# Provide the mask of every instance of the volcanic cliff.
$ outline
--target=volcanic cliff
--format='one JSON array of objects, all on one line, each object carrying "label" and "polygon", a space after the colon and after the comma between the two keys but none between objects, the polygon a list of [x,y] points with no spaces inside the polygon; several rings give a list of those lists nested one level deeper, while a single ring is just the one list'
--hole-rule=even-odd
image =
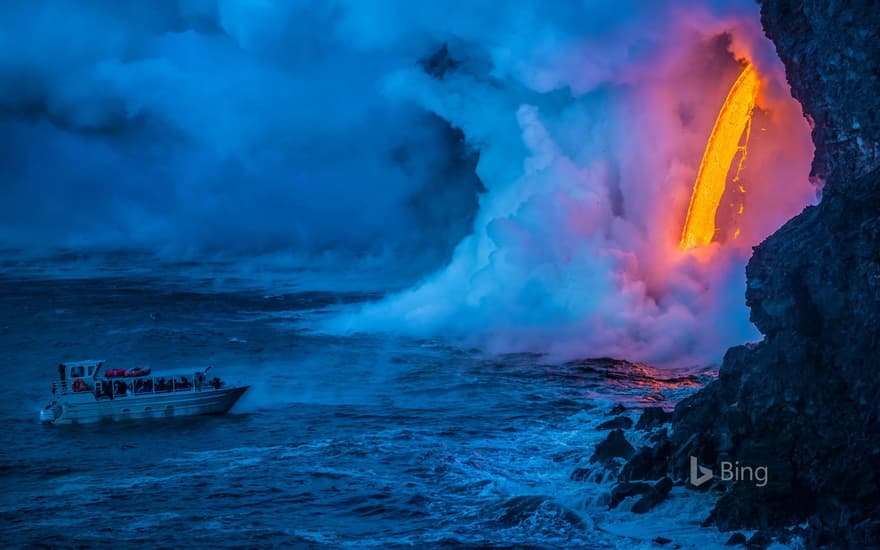
[{"label": "volcanic cliff", "polygon": [[761,343],[731,348],[725,356],[718,380],[679,404],[674,412],[672,436],[638,452],[623,471],[622,479],[652,478],[667,472],[685,482],[691,455],[710,467],[722,460],[769,468],[769,484],[714,482],[702,486],[721,494],[708,520],[725,530],[743,528],[781,530],[806,522],[806,527],[794,527],[810,547],[880,547],[880,313],[880,35],[880,7],[872,0],[765,0],[761,2],[762,23],[785,66],[791,90],[811,124],[816,151],[811,174],[824,185],[820,205],[805,209],[757,247],[747,267],[746,299],[754,323],[765,336]]}]

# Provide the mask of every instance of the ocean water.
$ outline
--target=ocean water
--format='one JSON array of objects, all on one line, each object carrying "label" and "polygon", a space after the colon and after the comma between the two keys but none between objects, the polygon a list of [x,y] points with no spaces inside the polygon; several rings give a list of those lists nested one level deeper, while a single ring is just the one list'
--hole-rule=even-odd
[{"label": "ocean water", "polygon": [[[652,539],[663,536],[687,548],[722,546],[729,535],[699,525],[712,507],[707,496],[676,487],[668,500],[646,516],[629,513],[630,501],[608,510],[611,481],[598,470],[587,482],[569,479],[575,468],[588,467],[593,448],[606,435],[596,429],[613,405],[623,402],[634,420],[643,405],[672,405],[714,376],[711,367],[672,372],[605,359],[555,363],[539,355],[488,356],[477,349],[461,349],[440,341],[413,340],[383,334],[337,335],[317,331],[320,320],[382,294],[375,289],[321,290],[318,285],[279,284],[210,269],[195,277],[193,266],[176,265],[156,270],[90,270],[87,276],[43,264],[7,263],[0,279],[0,354],[3,363],[0,387],[0,546],[104,547],[501,548],[658,548]],[[109,366],[149,365],[156,369],[212,364],[222,377],[249,381],[253,386],[229,415],[63,427],[42,426],[37,418],[59,361],[104,358]],[[640,433],[627,433],[637,447]]]}]

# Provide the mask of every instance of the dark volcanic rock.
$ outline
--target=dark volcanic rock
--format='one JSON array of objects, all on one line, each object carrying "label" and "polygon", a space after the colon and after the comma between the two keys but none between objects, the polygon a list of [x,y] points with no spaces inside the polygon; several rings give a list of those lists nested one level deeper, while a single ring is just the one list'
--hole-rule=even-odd
[{"label": "dark volcanic rock", "polygon": [[771,537],[766,533],[762,531],[758,531],[749,539],[746,545],[749,550],[764,550],[773,542]]},{"label": "dark volcanic rock", "polygon": [[619,415],[625,412],[627,409],[623,404],[619,403],[613,407],[606,415],[607,416],[615,415]]},{"label": "dark volcanic rock", "polygon": [[[686,477],[690,455],[711,466],[724,460],[769,470],[767,486],[741,481],[729,484],[709,518],[722,529],[783,527],[809,520],[804,534],[808,547],[831,544],[855,548],[880,546],[880,370],[876,363],[880,353],[880,81],[880,12],[875,1],[763,0],[762,23],[785,65],[793,95],[802,103],[806,115],[812,122],[816,152],[813,173],[826,181],[820,205],[806,209],[757,247],[748,265],[746,298],[753,322],[766,337],[757,345],[732,347],[726,354],[717,380],[679,404],[674,411],[671,439],[640,450],[621,472],[621,479],[637,479],[667,470]],[[764,546],[765,531],[748,542],[750,546]]]},{"label": "dark volcanic rock", "polygon": [[626,439],[622,430],[618,429],[610,432],[605,440],[598,444],[594,453],[590,459],[590,462],[600,462],[607,465],[615,458],[620,458],[629,459],[633,454],[635,450],[631,444]]},{"label": "dark volcanic rock", "polygon": [[636,425],[636,430],[652,430],[672,421],[672,413],[664,411],[661,407],[650,407],[645,409],[644,409]]},{"label": "dark volcanic rock", "polygon": [[667,475],[671,458],[674,448],[672,441],[665,437],[653,446],[642,446],[622,469],[620,475],[620,480],[654,480],[659,479]]},{"label": "dark volcanic rock", "polygon": [[759,527],[796,523],[813,514],[847,518],[855,523],[880,516],[880,445],[880,371],[875,364],[880,347],[880,174],[876,171],[850,185],[847,195],[828,193],[818,207],[810,207],[757,247],[747,269],[748,281],[747,300],[752,309],[752,319],[767,337],[758,346],[733,348],[726,354],[718,380],[678,405],[674,418],[674,443],[680,460],[671,467],[684,473],[689,454],[710,464],[724,458],[753,466],[767,466],[770,480],[764,488],[751,483],[734,483],[712,514],[720,528]]},{"label": "dark volcanic rock", "polygon": [[632,428],[633,422],[629,417],[620,416],[605,422],[601,424],[597,427],[598,430],[627,429]]},{"label": "dark volcanic rock", "polygon": [[766,34],[775,43],[777,51],[784,64],[793,95],[801,104],[813,128],[812,135],[816,150],[813,162],[813,174],[833,184],[855,180],[880,166],[880,113],[877,108],[880,85],[880,38],[877,31],[880,8],[875,0],[830,1],[826,0],[763,0],[762,5],[762,22]]},{"label": "dark volcanic rock", "polygon": [[668,439],[668,431],[666,428],[662,428],[662,429],[654,431],[649,437],[649,441],[653,443],[657,443]]},{"label": "dark volcanic rock", "polygon": [[[764,488],[752,483],[733,483],[711,515],[721,529],[753,528],[796,523],[813,514],[847,518],[854,523],[880,516],[880,420],[880,371],[875,365],[880,349],[880,172],[876,171],[848,185],[848,194],[828,193],[818,207],[810,207],[757,247],[747,269],[747,300],[752,309],[752,320],[765,334],[765,340],[756,346],[731,348],[726,354],[718,380],[679,404],[674,414],[675,471],[686,472],[690,454],[710,465],[724,459],[767,469],[770,479]],[[844,536],[846,525],[824,526]],[[857,540],[856,546],[880,540]]]},{"label": "dark volcanic rock", "polygon": [[745,545],[747,540],[744,534],[740,533],[733,533],[724,545],[728,546]]},{"label": "dark volcanic rock", "polygon": [[639,500],[633,505],[632,512],[639,514],[646,513],[655,507],[667,497],[673,486],[673,482],[670,478],[666,477],[654,484],[648,492]]},{"label": "dark volcanic rock", "polygon": [[646,493],[652,488],[651,484],[646,482],[621,482],[612,489],[609,508],[614,508],[625,499],[629,497]]}]

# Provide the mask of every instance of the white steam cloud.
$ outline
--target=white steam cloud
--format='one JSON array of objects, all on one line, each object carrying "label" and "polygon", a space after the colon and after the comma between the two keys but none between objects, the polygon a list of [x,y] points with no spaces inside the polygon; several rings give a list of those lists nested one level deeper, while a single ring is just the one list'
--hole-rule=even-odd
[{"label": "white steam cloud", "polygon": [[[477,17],[461,27],[451,27],[439,12],[402,13],[405,27],[382,33],[367,32],[355,38],[372,47],[386,47],[415,29],[451,34],[448,49],[455,66],[439,79],[416,69],[400,71],[387,80],[388,95],[419,103],[457,126],[481,153],[477,172],[486,186],[472,234],[457,247],[451,264],[414,287],[335,322],[334,329],[403,331],[422,336],[450,335],[494,351],[542,351],[564,357],[608,355],[665,364],[716,361],[727,346],[756,337],[743,301],[745,264],[750,248],[809,202],[815,193],[807,178],[812,151],[808,129],[795,102],[788,97],[782,67],[760,30],[757,7],[749,2],[720,6],[660,2],[611,9],[584,6],[566,11],[514,2],[500,10],[477,8]],[[726,92],[741,69],[738,58],[754,62],[765,81],[750,151],[742,178],[748,189],[739,238],[690,254],[677,250],[681,227],[703,148]]]},{"label": "white steam cloud", "polygon": [[[0,18],[0,133],[6,146],[0,153],[0,242],[17,247],[135,247],[193,259],[222,253],[246,261],[261,254],[286,254],[347,268],[367,259],[386,263],[388,276],[406,271],[424,276],[418,285],[330,322],[330,330],[379,331],[451,338],[497,351],[541,350],[564,356],[611,355],[663,364],[715,360],[726,346],[756,336],[743,303],[744,266],[751,247],[814,199],[807,177],[812,153],[807,125],[789,94],[780,62],[762,32],[753,0],[573,2],[500,1],[320,1],[174,0],[141,3],[52,1],[7,3]],[[747,189],[740,237],[690,255],[676,248],[697,167],[720,104],[741,68],[739,58],[754,62],[764,81],[743,180]]]}]

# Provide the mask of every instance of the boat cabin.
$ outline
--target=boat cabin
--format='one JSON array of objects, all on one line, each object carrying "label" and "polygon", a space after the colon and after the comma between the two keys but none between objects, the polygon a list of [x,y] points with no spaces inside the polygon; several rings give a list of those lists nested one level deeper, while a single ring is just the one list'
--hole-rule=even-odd
[{"label": "boat cabin", "polygon": [[95,379],[103,366],[104,360],[89,360],[87,361],[70,362],[59,364],[58,369],[59,377],[62,382],[69,380],[84,379]]},{"label": "boat cabin", "polygon": [[118,368],[103,370],[104,360],[61,363],[58,368],[61,388],[56,388],[56,384],[52,383],[52,391],[55,395],[59,389],[61,394],[78,394],[93,393],[96,399],[110,399],[160,393],[219,389],[225,384],[216,376],[209,380],[207,376],[210,367],[203,370],[189,370],[174,372],[152,373],[150,367]]}]

